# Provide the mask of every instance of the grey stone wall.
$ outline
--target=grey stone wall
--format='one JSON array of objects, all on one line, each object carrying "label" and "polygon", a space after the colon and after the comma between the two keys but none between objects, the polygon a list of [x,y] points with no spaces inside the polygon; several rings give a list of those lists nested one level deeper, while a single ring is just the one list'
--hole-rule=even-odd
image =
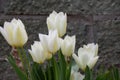
[{"label": "grey stone wall", "polygon": [[[4,22],[5,21],[9,21],[13,18],[19,18],[22,20],[26,27],[29,37],[29,39],[26,45],[27,48],[31,48],[30,47],[34,40],[38,40],[38,33],[43,33],[47,34],[47,30],[46,21],[47,16],[54,10],[58,12],[61,11],[66,12],[68,16],[68,21],[67,34],[71,35],[75,34],[77,38],[76,51],[77,53],[77,49],[83,45],[92,42],[97,42],[99,45],[99,55],[100,57],[98,63],[97,63],[95,68],[97,69],[102,65],[106,65],[104,66],[109,67],[111,65],[115,65],[120,68],[120,0],[0,0],[0,26],[3,26]],[[5,56],[9,54],[11,48],[4,39],[0,33],[0,80],[17,80],[17,77],[15,73],[12,69],[9,64],[5,59],[7,57]]]}]

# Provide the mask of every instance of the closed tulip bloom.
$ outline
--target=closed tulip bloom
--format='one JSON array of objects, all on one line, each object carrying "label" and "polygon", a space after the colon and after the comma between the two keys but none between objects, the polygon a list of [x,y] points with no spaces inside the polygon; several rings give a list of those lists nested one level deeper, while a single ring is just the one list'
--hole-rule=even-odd
[{"label": "closed tulip bloom", "polygon": [[5,38],[9,45],[11,45],[13,47],[21,47],[27,42],[28,38],[24,25],[20,19],[16,20],[17,19],[14,19],[10,22],[5,22],[4,24],[4,28],[0,27],[0,31],[2,34],[4,38]]},{"label": "closed tulip bloom", "polygon": [[36,40],[32,46],[31,44],[31,51],[30,49],[28,50],[32,57],[34,62],[40,63],[44,63],[44,62],[46,59],[48,53],[47,52],[43,47],[41,43],[42,42],[37,41]]},{"label": "closed tulip bloom", "polygon": [[93,68],[99,57],[98,55],[97,57],[98,51],[98,44],[90,43],[92,44],[84,45],[83,48],[79,48],[78,52],[78,56],[75,55],[77,54],[73,54],[73,57],[76,62],[80,68],[84,71],[85,71],[87,65],[91,70]]},{"label": "closed tulip bloom", "polygon": [[84,75],[80,74],[80,72],[71,72],[71,75],[70,80],[83,80],[84,79]]},{"label": "closed tulip bloom", "polygon": [[83,80],[85,76],[80,73],[79,71],[79,67],[75,65],[76,66],[72,66],[71,73],[70,80]]},{"label": "closed tulip bloom", "polygon": [[62,37],[66,32],[67,21],[67,17],[66,14],[65,14],[62,12],[56,13],[58,12],[53,11],[49,16],[47,19],[47,25],[49,30],[52,30],[57,29],[59,37]]},{"label": "closed tulip bloom", "polygon": [[40,34],[39,35],[40,40],[42,45],[43,45],[46,50],[47,50],[52,54],[53,54],[59,50],[60,46],[60,40],[58,36],[57,30],[50,30],[48,35]]},{"label": "closed tulip bloom", "polygon": [[70,56],[74,53],[76,40],[75,37],[76,36],[69,37],[71,36],[66,36],[64,40],[62,40],[61,44],[61,48],[63,55],[68,56]]}]

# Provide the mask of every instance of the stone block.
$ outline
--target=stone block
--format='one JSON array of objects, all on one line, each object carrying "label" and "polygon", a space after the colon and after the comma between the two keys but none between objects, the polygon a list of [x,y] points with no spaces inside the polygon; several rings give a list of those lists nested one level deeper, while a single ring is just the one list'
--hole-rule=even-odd
[{"label": "stone block", "polygon": [[99,66],[101,65],[105,65],[107,69],[109,67],[111,66],[109,65],[116,65],[118,68],[120,64],[120,21],[118,20],[108,20],[106,21],[99,21],[95,23],[96,31],[96,36],[95,38],[99,45],[99,54],[100,58],[98,62]]},{"label": "stone block", "polygon": [[59,12],[61,11],[66,12],[70,14],[81,14],[79,13],[84,14],[103,14],[116,13],[114,14],[120,13],[120,4],[119,6],[120,2],[119,0],[12,0],[8,1],[4,0],[6,1],[1,2],[8,5],[4,7],[4,12],[7,14],[46,14],[50,13],[54,10]]}]

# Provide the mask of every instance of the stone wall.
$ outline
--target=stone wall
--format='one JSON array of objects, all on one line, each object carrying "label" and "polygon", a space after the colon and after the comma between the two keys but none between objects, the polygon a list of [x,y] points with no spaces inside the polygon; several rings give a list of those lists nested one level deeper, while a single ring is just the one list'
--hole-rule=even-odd
[{"label": "stone wall", "polygon": [[[71,35],[75,34],[77,39],[76,50],[84,44],[90,43],[91,42],[95,42],[99,44],[99,55],[100,57],[98,62],[95,68],[97,69],[98,68],[102,65],[104,65],[108,67],[111,65],[115,65],[120,68],[120,0],[0,0],[0,26],[3,26],[4,22],[5,21],[9,21],[13,18],[19,18],[22,20],[26,27],[29,37],[28,43],[26,45],[27,48],[31,48],[30,47],[34,40],[38,40],[38,33],[43,33],[47,34],[47,30],[46,19],[49,14],[50,13],[54,10],[58,12],[63,11],[61,12],[66,12],[68,16],[67,34]],[[4,39],[0,33],[0,80],[17,80],[17,77],[12,69],[8,63],[5,59],[7,57],[5,56],[9,54],[11,48]]]}]

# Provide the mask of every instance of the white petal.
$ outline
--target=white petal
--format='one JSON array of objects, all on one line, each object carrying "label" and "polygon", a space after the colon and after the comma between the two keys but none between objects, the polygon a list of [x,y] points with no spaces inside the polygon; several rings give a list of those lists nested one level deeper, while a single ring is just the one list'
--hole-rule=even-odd
[{"label": "white petal", "polygon": [[5,30],[1,27],[0,26],[0,31],[3,36],[10,45],[12,44],[9,40]]},{"label": "white petal", "polygon": [[18,27],[15,29],[14,36],[14,41],[16,46],[22,46],[27,42],[28,38],[27,34],[24,28]]},{"label": "white petal", "polygon": [[48,50],[48,36],[43,34],[39,34],[39,38],[41,42],[41,43],[46,50]]},{"label": "white petal", "polygon": [[77,57],[76,54],[73,54],[72,56],[79,67],[80,67],[83,71],[85,67],[84,66],[82,62],[83,62],[81,58]]},{"label": "white petal", "polygon": [[96,57],[91,59],[88,64],[89,68],[92,69],[96,63],[99,57],[99,56]]}]

